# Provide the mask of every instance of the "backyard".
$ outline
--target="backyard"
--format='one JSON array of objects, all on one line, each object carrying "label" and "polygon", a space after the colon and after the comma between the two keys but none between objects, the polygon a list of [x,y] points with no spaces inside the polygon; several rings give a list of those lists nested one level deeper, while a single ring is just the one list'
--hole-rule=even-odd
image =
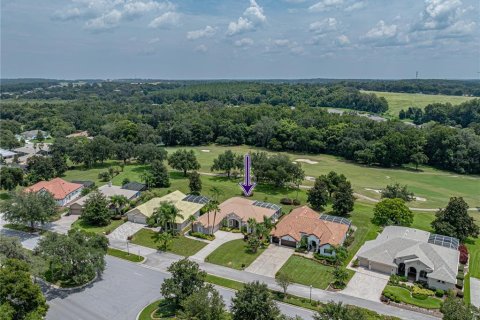
[{"label": "backyard", "polygon": [[[171,244],[166,250],[175,254],[188,257],[193,255],[207,245],[205,242],[203,242],[184,237],[180,235],[174,237]],[[131,243],[155,249],[159,248],[158,242],[156,238],[157,233],[154,231],[146,229],[142,229],[134,234]]]}]

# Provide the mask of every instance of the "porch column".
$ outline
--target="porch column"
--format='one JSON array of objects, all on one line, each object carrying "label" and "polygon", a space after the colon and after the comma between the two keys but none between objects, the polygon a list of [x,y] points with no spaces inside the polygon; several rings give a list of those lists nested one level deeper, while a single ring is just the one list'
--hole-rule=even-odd
[{"label": "porch column", "polygon": [[409,278],[408,277],[408,268],[405,264],[405,269],[404,273],[405,277]]},{"label": "porch column", "polygon": [[419,277],[420,271],[417,271],[416,274],[416,281],[419,281]]},{"label": "porch column", "polygon": [[279,245],[280,247],[282,243],[282,239],[280,238],[279,238]]}]

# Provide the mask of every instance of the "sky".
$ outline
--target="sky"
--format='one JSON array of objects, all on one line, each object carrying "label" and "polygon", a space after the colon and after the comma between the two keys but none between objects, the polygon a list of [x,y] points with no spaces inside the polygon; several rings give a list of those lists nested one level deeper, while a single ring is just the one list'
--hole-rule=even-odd
[{"label": "sky", "polygon": [[0,77],[5,78],[105,79],[136,78],[167,79],[223,79],[368,78],[397,79],[414,78],[417,70],[420,78],[465,79],[478,79],[480,75],[480,0],[222,0],[33,0],[1,0],[1,44]]}]

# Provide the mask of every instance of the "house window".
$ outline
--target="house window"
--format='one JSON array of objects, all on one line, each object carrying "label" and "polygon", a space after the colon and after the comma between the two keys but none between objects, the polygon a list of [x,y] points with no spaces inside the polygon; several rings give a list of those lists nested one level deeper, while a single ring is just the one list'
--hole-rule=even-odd
[{"label": "house window", "polygon": [[419,272],[421,273],[418,275],[422,278],[427,278],[427,272],[423,270]]}]

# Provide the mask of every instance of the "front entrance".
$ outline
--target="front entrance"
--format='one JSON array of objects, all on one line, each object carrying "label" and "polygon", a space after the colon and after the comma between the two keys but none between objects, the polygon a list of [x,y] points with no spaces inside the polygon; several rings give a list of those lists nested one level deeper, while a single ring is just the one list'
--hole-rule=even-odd
[{"label": "front entrance", "polygon": [[230,219],[229,222],[229,227],[232,228],[236,229],[240,229],[240,222],[238,220],[234,219]]},{"label": "front entrance", "polygon": [[398,267],[397,275],[404,276],[405,276],[405,265],[404,263],[400,263]]},{"label": "front entrance", "polygon": [[417,272],[416,268],[412,267],[409,267],[408,270],[408,275],[407,275],[409,280],[416,281],[417,277]]},{"label": "front entrance", "polygon": [[309,245],[309,251],[316,252],[317,250],[317,243],[315,241],[311,241]]}]

